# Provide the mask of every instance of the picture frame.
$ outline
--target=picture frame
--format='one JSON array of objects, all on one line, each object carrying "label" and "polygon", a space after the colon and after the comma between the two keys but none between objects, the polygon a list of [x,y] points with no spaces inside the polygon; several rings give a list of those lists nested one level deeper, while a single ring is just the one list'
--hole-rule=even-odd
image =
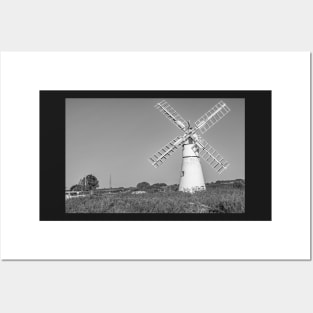
[{"label": "picture frame", "polygon": [[[165,220],[180,221],[191,221],[218,220],[222,221],[255,220],[271,220],[271,91],[195,91],[164,91],[154,90],[152,91],[40,91],[40,220],[86,220],[159,221]],[[91,213],[66,214],[65,209],[64,184],[59,182],[65,181],[65,111],[66,99],[102,99],[164,98],[180,98],[189,99],[192,106],[192,99],[200,98],[235,99],[245,99],[245,173],[246,177],[245,212],[240,214],[230,213],[217,214],[209,213]],[[255,118],[255,110],[256,106],[258,111],[258,119]],[[262,190],[262,197],[258,197],[258,190]],[[51,198],[51,189],[54,194]],[[257,202],[253,199],[260,198]],[[145,162],[143,156],[141,162]],[[256,168],[255,164],[260,164]]]}]

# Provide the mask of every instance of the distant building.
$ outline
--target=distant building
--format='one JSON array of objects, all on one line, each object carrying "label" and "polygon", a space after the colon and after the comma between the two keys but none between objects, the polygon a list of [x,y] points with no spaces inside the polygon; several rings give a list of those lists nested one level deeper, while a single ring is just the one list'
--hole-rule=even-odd
[{"label": "distant building", "polygon": [[132,194],[144,194],[147,192],[145,191],[133,191]]},{"label": "distant building", "polygon": [[65,191],[65,199],[68,199],[78,197],[86,197],[86,193],[85,195],[82,191]]}]

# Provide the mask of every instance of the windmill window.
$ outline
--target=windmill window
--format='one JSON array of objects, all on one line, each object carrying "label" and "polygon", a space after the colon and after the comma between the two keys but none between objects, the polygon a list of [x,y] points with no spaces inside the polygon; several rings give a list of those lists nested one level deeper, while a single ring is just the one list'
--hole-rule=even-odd
[{"label": "windmill window", "polygon": [[182,171],[181,175],[183,178],[184,175],[184,171]]}]

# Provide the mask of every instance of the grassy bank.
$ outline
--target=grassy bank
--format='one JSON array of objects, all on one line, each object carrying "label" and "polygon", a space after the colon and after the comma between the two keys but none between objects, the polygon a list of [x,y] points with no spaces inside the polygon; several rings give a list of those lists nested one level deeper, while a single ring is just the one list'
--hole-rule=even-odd
[{"label": "grassy bank", "polygon": [[245,205],[245,192],[244,188],[236,188],[228,186],[222,186],[218,187],[213,187],[203,191],[192,194],[180,192],[160,192],[141,194],[137,195],[129,193],[107,194],[99,196],[91,196],[66,200],[66,213],[244,213]]}]

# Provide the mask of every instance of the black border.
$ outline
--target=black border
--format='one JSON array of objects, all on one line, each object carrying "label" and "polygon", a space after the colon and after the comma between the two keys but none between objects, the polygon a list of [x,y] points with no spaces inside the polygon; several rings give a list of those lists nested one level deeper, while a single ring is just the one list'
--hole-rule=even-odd
[{"label": "black border", "polygon": [[[40,91],[40,221],[68,221],[72,220],[93,221],[127,220],[132,221],[178,221],[182,220],[193,221],[271,221],[272,216],[271,203],[271,127],[271,107],[272,91],[267,91]],[[246,183],[245,198],[245,213],[241,214],[130,214],[113,214],[104,213],[88,214],[65,214],[65,198],[64,194],[65,186],[65,102],[66,98],[219,98],[223,99],[232,98],[245,98],[245,179]]]}]

